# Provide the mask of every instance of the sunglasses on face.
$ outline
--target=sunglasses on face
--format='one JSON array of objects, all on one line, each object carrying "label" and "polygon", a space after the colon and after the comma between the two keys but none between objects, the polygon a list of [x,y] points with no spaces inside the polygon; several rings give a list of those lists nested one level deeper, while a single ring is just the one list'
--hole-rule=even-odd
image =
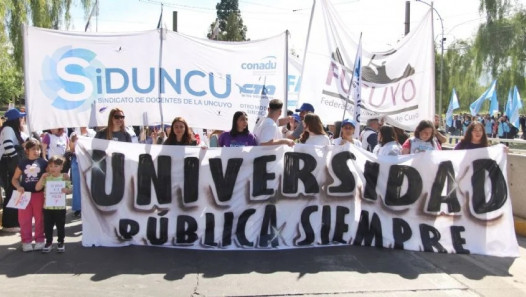
[{"label": "sunglasses on face", "polygon": [[123,115],[114,115],[113,118],[118,120],[121,119],[125,119],[125,116]]}]

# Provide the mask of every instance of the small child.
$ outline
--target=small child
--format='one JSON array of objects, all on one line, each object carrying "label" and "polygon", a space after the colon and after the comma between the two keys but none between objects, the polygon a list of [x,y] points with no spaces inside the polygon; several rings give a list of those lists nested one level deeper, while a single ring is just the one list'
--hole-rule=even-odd
[{"label": "small child", "polygon": [[[45,201],[43,213],[44,213],[44,223],[46,243],[42,250],[43,253],[48,253],[52,250],[53,234],[53,229],[55,225],[57,229],[57,252],[61,253],[65,251],[64,241],[65,235],[65,225],[66,211],[65,200],[63,206],[47,206],[50,204],[47,200],[52,198],[45,196]],[[71,194],[72,192],[71,181],[67,173],[61,173],[65,162],[65,158],[58,155],[53,155],[48,161],[47,172],[42,175],[36,186],[37,191],[45,188],[47,183],[53,181],[65,181],[65,187],[61,189],[61,192],[65,194]]]},{"label": "small child", "polygon": [[[15,189],[22,194],[26,191],[31,193],[30,202],[25,209],[18,209],[18,219],[20,227],[20,231],[22,242],[22,251],[27,252],[35,250],[41,250],[45,247],[44,238],[44,227],[42,210],[44,202],[44,195],[42,191],[36,189],[36,185],[42,175],[47,167],[47,163],[44,159],[40,157],[41,151],[40,142],[35,139],[29,139],[24,146],[27,157],[19,161],[11,182]],[[35,223],[34,235],[35,245],[33,249],[32,243],[33,239],[32,234],[32,222],[34,217]]]}]

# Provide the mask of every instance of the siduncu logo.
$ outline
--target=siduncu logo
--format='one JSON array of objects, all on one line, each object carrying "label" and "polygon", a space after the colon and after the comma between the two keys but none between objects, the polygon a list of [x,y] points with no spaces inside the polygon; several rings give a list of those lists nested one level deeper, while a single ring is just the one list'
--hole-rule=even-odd
[{"label": "siduncu logo", "polygon": [[101,63],[95,59],[96,55],[92,51],[81,48],[72,48],[70,45],[57,50],[52,56],[48,56],[44,61],[42,67],[43,80],[39,83],[44,94],[52,101],[52,105],[57,109],[70,110],[79,108],[84,109],[88,109],[96,97],[96,69],[104,68]]}]

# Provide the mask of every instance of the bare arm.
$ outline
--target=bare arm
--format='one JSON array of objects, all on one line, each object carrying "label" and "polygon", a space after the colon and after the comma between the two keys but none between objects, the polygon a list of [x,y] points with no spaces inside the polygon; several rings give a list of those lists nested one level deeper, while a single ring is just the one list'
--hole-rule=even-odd
[{"label": "bare arm", "polygon": [[20,184],[20,177],[22,173],[22,171],[17,167],[12,178],[11,182],[13,186],[18,192],[23,193],[24,193],[25,190],[24,189]]},{"label": "bare arm", "polygon": [[258,144],[262,146],[275,145],[287,145],[291,147],[294,146],[295,142],[293,140],[289,139],[281,138],[283,139],[273,139],[267,142],[262,143]]}]

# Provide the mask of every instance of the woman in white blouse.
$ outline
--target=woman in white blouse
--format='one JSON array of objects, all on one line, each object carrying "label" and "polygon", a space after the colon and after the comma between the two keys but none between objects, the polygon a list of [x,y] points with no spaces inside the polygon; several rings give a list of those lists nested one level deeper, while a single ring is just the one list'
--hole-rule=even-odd
[{"label": "woman in white blouse", "polygon": [[304,126],[304,131],[300,138],[300,142],[305,144],[318,145],[330,145],[330,140],[325,131],[322,123],[318,115],[310,113],[305,115],[303,122]]}]

